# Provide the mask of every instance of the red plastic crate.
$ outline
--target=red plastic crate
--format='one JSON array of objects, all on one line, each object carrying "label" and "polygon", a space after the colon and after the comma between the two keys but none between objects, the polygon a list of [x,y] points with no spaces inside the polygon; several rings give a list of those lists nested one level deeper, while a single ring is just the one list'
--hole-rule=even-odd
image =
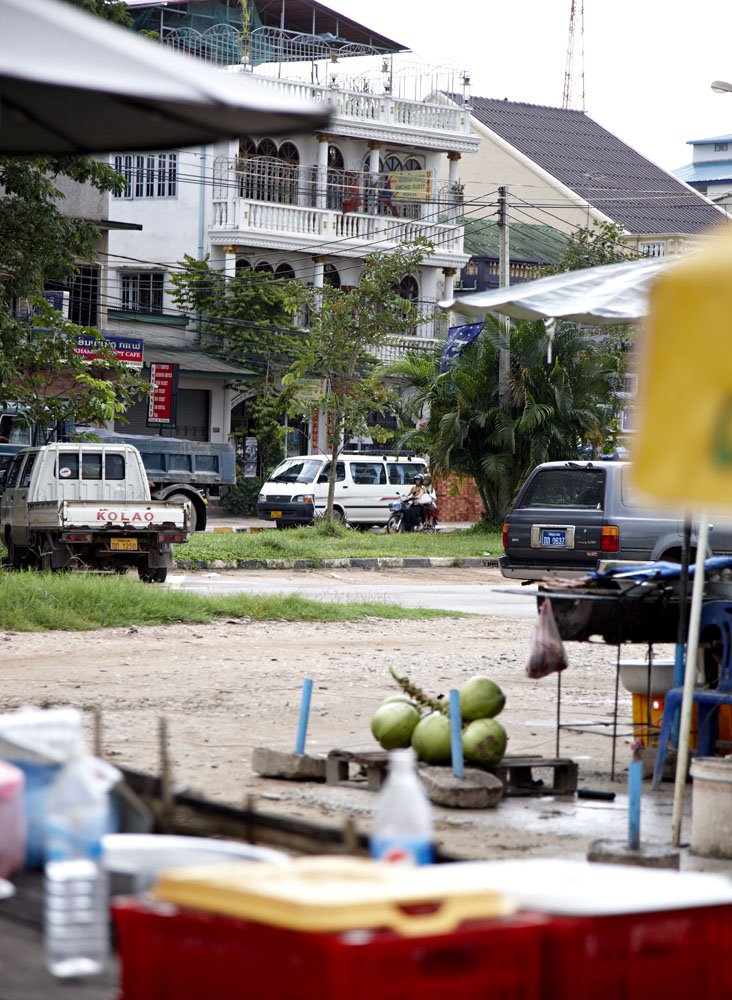
[{"label": "red plastic crate", "polygon": [[445,996],[469,995],[472,1000],[542,1000],[541,955],[546,919],[533,915],[469,922],[450,934],[407,938],[388,931],[359,931],[311,934],[135,899],[117,900],[113,906],[122,971],[120,1000],[200,1000],[203,996],[222,1000],[374,1000],[445,1000]]},{"label": "red plastic crate", "polygon": [[729,986],[732,961],[728,956],[732,939],[732,907],[727,905],[608,916],[553,918],[547,926],[543,967],[547,985],[546,1000],[648,1000],[652,997],[674,1000],[723,996]]}]

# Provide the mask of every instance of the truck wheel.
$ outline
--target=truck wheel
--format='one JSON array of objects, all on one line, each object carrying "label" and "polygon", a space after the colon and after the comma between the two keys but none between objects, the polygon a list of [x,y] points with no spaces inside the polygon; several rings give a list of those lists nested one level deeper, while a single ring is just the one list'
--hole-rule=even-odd
[{"label": "truck wheel", "polygon": [[138,570],[139,577],[141,581],[149,583],[164,583],[167,577],[167,568],[165,567],[150,569],[150,568],[140,566]]},{"label": "truck wheel", "polygon": [[167,502],[182,504],[189,501],[191,505],[191,532],[206,530],[206,509],[203,503],[198,504],[188,496],[184,494],[173,494],[165,498]]},{"label": "truck wheel", "polygon": [[14,570],[18,570],[23,567],[25,555],[25,549],[18,547],[9,537],[6,541],[8,563]]}]

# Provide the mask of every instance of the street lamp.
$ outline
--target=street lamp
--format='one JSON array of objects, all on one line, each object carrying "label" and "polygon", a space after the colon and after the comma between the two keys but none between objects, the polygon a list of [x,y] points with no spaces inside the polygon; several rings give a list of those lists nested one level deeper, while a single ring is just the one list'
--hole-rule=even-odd
[{"label": "street lamp", "polygon": [[732,83],[720,80],[716,80],[711,83],[711,88],[713,92],[718,93],[732,93]]}]

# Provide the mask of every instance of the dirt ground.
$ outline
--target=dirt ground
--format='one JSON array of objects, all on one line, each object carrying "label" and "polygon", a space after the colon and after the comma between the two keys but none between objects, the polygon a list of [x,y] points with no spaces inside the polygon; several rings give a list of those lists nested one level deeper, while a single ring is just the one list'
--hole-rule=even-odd
[{"label": "dirt ground", "polygon": [[[312,677],[313,691],[306,750],[315,755],[334,749],[377,750],[369,729],[370,716],[383,697],[397,690],[387,671],[391,665],[433,693],[446,693],[477,672],[492,677],[506,692],[507,702],[501,719],[509,735],[508,754],[556,756],[557,676],[531,681],[524,673],[532,622],[483,617],[406,622],[373,621],[350,624],[298,624],[225,621],[209,626],[174,626],[47,634],[0,633],[0,711],[7,712],[27,704],[39,706],[73,705],[87,713],[101,710],[103,755],[113,763],[156,774],[159,770],[158,719],[167,718],[175,784],[238,806],[253,793],[262,809],[336,824],[347,815],[367,832],[376,796],[362,789],[266,780],[255,775],[249,764],[254,746],[294,749],[302,681]],[[614,804],[548,797],[504,800],[497,809],[474,811],[435,809],[437,837],[446,850],[474,857],[537,854],[582,857],[591,839],[624,834],[624,771],[630,758],[631,696],[620,688],[618,738],[612,741],[616,648],[599,643],[569,643],[569,664],[561,683],[561,723],[578,727],[560,729],[560,755],[578,761],[581,788],[617,790]],[[616,752],[617,781],[609,784],[613,745]],[[640,654],[639,648],[624,647],[624,658]],[[661,816],[666,810],[667,795],[659,807]]]}]

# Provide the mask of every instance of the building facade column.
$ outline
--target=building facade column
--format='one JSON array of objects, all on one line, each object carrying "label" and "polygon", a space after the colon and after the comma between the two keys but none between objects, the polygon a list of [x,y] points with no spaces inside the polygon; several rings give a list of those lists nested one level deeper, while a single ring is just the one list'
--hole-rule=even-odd
[{"label": "building facade column", "polygon": [[378,205],[378,179],[380,163],[380,154],[382,147],[381,143],[372,141],[368,143],[369,155],[368,178],[366,203],[365,207],[368,214],[376,214]]},{"label": "building facade column", "polygon": [[319,133],[316,137],[318,144],[318,151],[316,177],[316,207],[322,209],[327,208],[327,184],[329,136]]}]

